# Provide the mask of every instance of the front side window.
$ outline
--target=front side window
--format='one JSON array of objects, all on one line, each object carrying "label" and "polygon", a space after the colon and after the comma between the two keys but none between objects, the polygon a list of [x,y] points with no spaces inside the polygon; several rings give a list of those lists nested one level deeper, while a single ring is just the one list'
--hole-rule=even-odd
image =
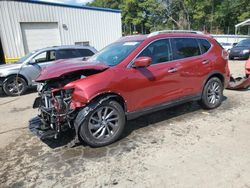
[{"label": "front side window", "polygon": [[36,63],[40,63],[45,62],[48,60],[47,57],[47,51],[46,51],[44,52],[43,52],[39,54],[32,59],[34,59]]},{"label": "front side window", "polygon": [[171,59],[171,55],[169,39],[161,39],[163,40],[159,40],[152,43],[140,53],[138,57],[147,56],[152,58],[152,64],[155,64],[170,61]]},{"label": "front side window", "polygon": [[173,58],[174,60],[186,58],[199,55],[201,54],[200,51],[200,49],[197,40],[194,38],[173,38],[172,37],[171,42],[173,53]]},{"label": "front side window", "polygon": [[112,66],[116,65],[123,61],[130,53],[138,47],[141,42],[134,41],[132,42],[120,42],[114,43],[106,47],[102,50],[95,54],[95,55],[88,59],[89,62],[101,62],[107,65]]}]

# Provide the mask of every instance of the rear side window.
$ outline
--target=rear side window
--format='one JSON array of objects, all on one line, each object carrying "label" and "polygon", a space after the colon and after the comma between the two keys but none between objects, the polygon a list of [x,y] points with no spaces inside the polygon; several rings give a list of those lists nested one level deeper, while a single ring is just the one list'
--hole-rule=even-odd
[{"label": "rear side window", "polygon": [[94,54],[91,50],[87,49],[78,49],[79,54],[80,52],[81,57],[93,56],[92,55]]},{"label": "rear side window", "polygon": [[210,49],[211,45],[207,40],[203,39],[198,39],[200,46],[202,54],[206,53],[209,49]]},{"label": "rear side window", "polygon": [[58,50],[57,53],[57,59],[65,59],[74,58],[81,57],[81,54],[77,51],[79,50],[71,49],[64,49],[62,50]]},{"label": "rear side window", "polygon": [[199,45],[196,39],[194,38],[173,38],[172,37],[171,42],[173,53],[173,58],[174,60],[186,58],[199,55],[201,54],[200,51]]}]

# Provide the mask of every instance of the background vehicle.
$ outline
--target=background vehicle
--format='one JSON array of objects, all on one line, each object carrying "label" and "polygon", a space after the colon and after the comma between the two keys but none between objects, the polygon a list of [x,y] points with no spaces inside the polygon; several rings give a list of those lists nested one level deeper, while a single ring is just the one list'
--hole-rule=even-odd
[{"label": "background vehicle", "polygon": [[230,52],[229,57],[230,60],[237,59],[247,60],[249,58],[250,52],[250,39],[246,39],[239,42],[239,43],[232,48]]},{"label": "background vehicle", "polygon": [[230,50],[238,43],[232,43],[224,42],[219,43],[221,44],[224,49],[228,52],[230,52]]},{"label": "background vehicle", "polygon": [[40,73],[41,70],[47,66],[52,64],[56,60],[61,59],[65,59],[81,57],[86,57],[91,56],[96,53],[96,49],[92,47],[88,46],[56,46],[58,47],[53,47],[41,49],[30,53],[25,56],[18,61],[12,64],[0,65],[0,86],[7,95],[11,96],[15,96],[23,94],[29,86],[32,86],[36,84],[34,81]]},{"label": "background vehicle", "polygon": [[126,119],[132,119],[145,114],[189,101],[198,101],[205,109],[212,109],[218,107],[221,103],[223,99],[223,90],[228,84],[230,77],[227,59],[227,52],[212,38],[202,34],[157,32],[149,35],[129,36],[121,39],[105,48],[83,63],[78,61],[66,60],[60,64],[56,63],[42,71],[36,82],[42,82],[44,87],[40,87],[39,96],[34,103],[34,107],[40,107],[41,114],[37,118],[30,120],[30,130],[43,139],[47,138],[49,129],[55,133],[50,135],[57,137],[61,133],[68,128],[75,128],[77,141],[79,136],[85,142],[90,145],[95,147],[107,145],[113,142],[119,138],[125,125]]}]

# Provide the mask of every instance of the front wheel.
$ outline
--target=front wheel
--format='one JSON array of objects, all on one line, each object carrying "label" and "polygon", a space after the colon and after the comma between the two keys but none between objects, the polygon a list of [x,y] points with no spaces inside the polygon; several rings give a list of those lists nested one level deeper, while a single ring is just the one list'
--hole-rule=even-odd
[{"label": "front wheel", "polygon": [[[119,138],[123,131],[125,124],[125,114],[123,109],[119,103],[113,100],[108,100],[106,101],[105,101],[99,105],[88,114],[83,122],[80,126],[79,134],[80,136],[83,140],[85,142],[89,145],[93,147],[99,147],[104,146],[110,144],[114,142]],[[82,111],[78,112],[82,114]]]},{"label": "front wheel", "polygon": [[203,88],[202,98],[199,102],[202,107],[206,109],[213,109],[221,105],[223,98],[223,85],[220,79],[216,77],[211,77],[213,78],[209,79],[205,85],[204,90]]},{"label": "front wheel", "polygon": [[3,85],[3,89],[6,95],[11,96],[15,96],[22,95],[27,89],[27,85],[26,81],[22,78],[17,76],[12,76],[8,77],[4,82]]}]

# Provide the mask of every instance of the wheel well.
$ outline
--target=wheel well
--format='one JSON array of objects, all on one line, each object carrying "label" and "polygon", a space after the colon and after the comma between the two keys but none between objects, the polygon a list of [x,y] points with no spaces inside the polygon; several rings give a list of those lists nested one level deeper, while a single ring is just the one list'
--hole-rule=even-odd
[{"label": "wheel well", "polygon": [[127,110],[125,99],[124,101],[123,97],[116,93],[104,93],[100,94],[96,96],[92,99],[91,100],[90,102],[96,101],[102,99],[100,98],[104,98],[109,97],[109,99],[113,99],[121,105],[125,112],[126,112],[126,108]]},{"label": "wheel well", "polygon": [[[19,77],[24,79],[27,84],[28,86],[29,84],[28,80],[23,76],[24,75],[18,74],[18,78]],[[16,76],[17,76],[17,74],[11,74],[13,75],[8,75],[5,80],[9,78],[9,77]]]},{"label": "wheel well", "polygon": [[224,83],[225,79],[223,75],[219,73],[215,73],[215,74],[210,75],[206,82],[207,84],[207,81],[211,79],[212,77],[216,77],[220,79],[224,87]]}]

